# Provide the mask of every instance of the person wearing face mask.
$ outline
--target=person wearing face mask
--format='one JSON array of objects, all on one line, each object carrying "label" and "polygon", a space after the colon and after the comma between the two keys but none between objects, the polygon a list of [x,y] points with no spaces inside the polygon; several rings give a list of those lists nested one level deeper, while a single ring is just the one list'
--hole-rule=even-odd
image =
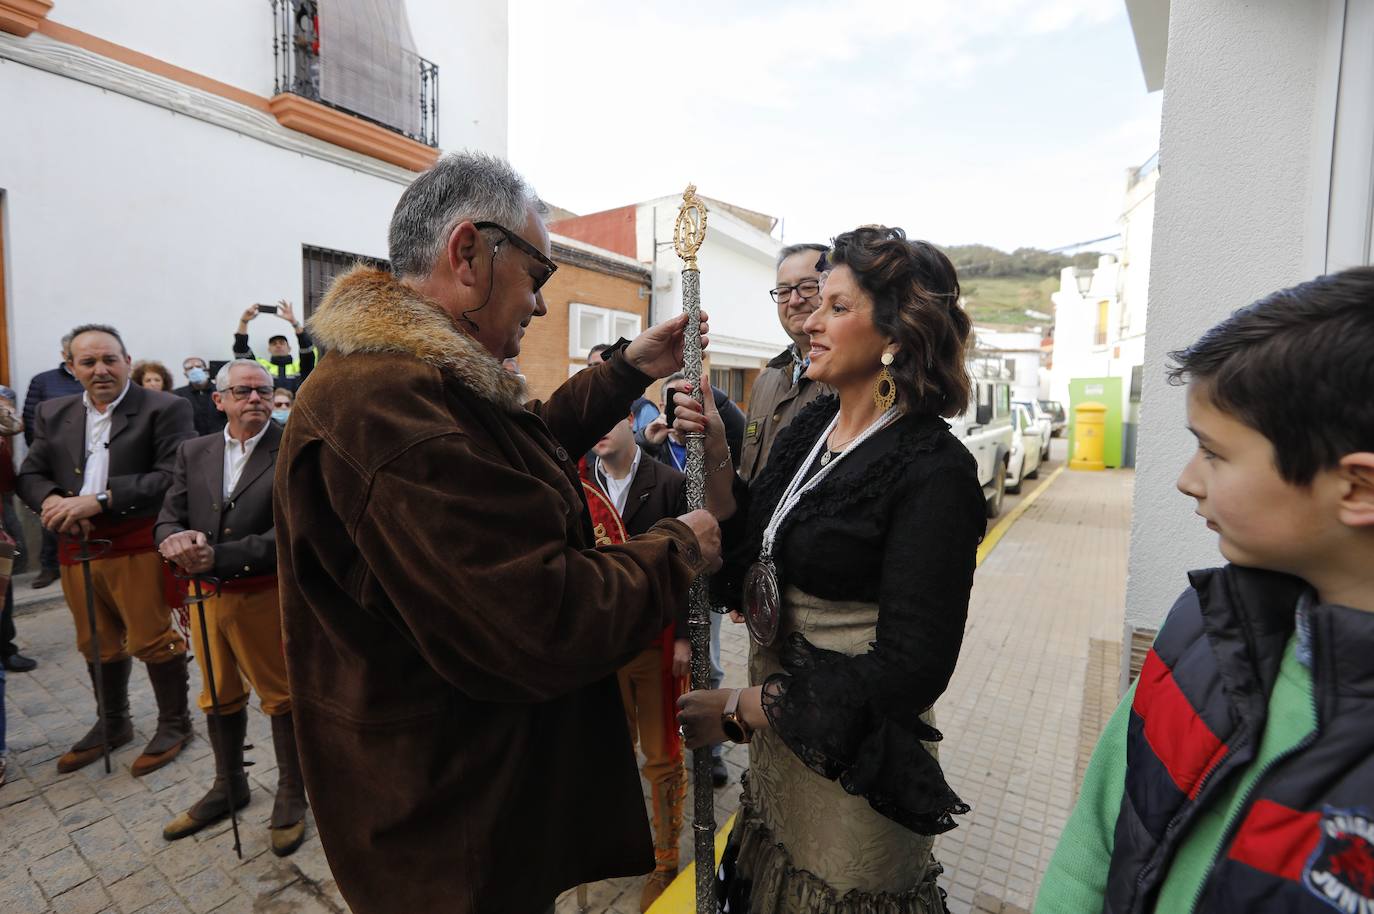
[{"label": "person wearing face mask", "polygon": [[205,360],[194,355],[183,360],[183,371],[189,384],[171,391],[187,401],[192,405],[194,427],[197,435],[210,434],[221,430],[225,424],[225,415],[215,407],[213,399],[213,388]]},{"label": "person wearing face mask", "polygon": [[271,418],[281,426],[286,424],[294,399],[294,395],[290,389],[278,387],[273,392],[271,404],[272,408]]},{"label": "person wearing face mask", "polygon": [[228,816],[230,809],[248,805],[250,789],[243,756],[247,727],[248,686],[257,692],[263,712],[269,717],[278,771],[278,787],[269,825],[271,850],[279,857],[295,852],[303,840],[306,801],[293,728],[276,579],[276,538],[273,514],[274,468],[283,430],[270,418],[276,396],[265,368],[253,360],[234,360],[221,368],[216,379],[215,403],[227,417],[226,431],[186,441],[180,448],[154,533],[162,557],[186,573],[211,575],[219,580],[217,592],[203,603],[209,644],[197,625],[192,625],[194,648],[204,676],[207,651],[213,662],[218,707],[213,706],[208,689],[202,689],[198,704],[206,716],[216,769],[214,784],[200,800],[165,826],[162,835],[169,841],[187,837]]},{"label": "person wearing face mask", "polygon": [[[246,309],[241,317],[234,337],[233,354],[235,359],[255,360],[269,372],[275,386],[295,392],[314,368],[316,356],[311,337],[304,327],[295,317],[291,303],[281,299],[271,310],[264,311],[268,306],[255,304]],[[256,318],[260,313],[273,313],[291,325],[297,337],[299,356],[293,357],[288,337],[278,334],[270,337],[268,342],[269,358],[257,358],[250,347],[248,339],[248,323]]]}]

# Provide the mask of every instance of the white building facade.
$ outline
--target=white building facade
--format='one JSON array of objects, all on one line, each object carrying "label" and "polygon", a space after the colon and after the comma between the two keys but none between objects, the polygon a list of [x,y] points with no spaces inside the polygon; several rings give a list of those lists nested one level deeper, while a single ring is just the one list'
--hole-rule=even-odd
[{"label": "white building facade", "polygon": [[1185,391],[1166,382],[1167,353],[1186,346],[1235,309],[1277,289],[1374,259],[1374,55],[1374,0],[1214,0],[1204,3],[1126,0],[1149,90],[1164,90],[1160,161],[1149,285],[1150,304],[1126,614],[1128,642],[1146,643],[1186,584],[1185,571],[1222,563],[1215,538],[1193,514],[1193,501],[1175,490],[1175,480],[1196,446],[1185,427]]},{"label": "white building facade", "polygon": [[[1044,354],[1041,346],[1042,334],[1036,329],[1015,331],[1000,330],[974,325],[975,338],[973,360],[981,363],[979,376],[986,377],[992,376],[1005,377],[1011,382],[1013,400],[1032,401],[1044,398],[1045,394],[1041,389]],[[987,370],[993,367],[997,369],[995,376]],[[996,365],[986,365],[990,361]]]},{"label": "white building facade", "polygon": [[[791,342],[779,324],[776,307],[768,294],[776,282],[776,258],[782,244],[772,235],[775,218],[707,198],[708,215],[706,236],[697,256],[701,274],[702,307],[709,314],[711,326],[709,362],[714,382],[740,401],[746,396],[758,371]],[[676,194],[597,213],[553,221],[552,230],[626,255],[651,267],[654,278],[651,323],[668,319],[682,311],[681,261],[673,247],[673,232],[682,197]]]},{"label": "white building facade", "polygon": [[[507,132],[506,2],[457,5],[438,0],[333,0],[314,33],[325,36],[322,47],[294,31],[303,0],[247,2],[212,0],[191,5],[162,0],[117,5],[99,0],[0,0],[0,121],[7,125],[0,147],[0,244],[8,381],[22,393],[32,375],[57,365],[59,337],[77,323],[104,322],[120,328],[133,357],[163,360],[179,385],[185,355],[227,360],[238,317],[248,305],[288,299],[301,317],[327,281],[356,256],[385,259],[390,212],[407,184],[445,148],[473,148],[504,156]],[[348,68],[371,51],[331,46],[329,35],[343,33],[345,13],[357,22],[383,20],[382,34],[353,34],[405,62],[390,72],[404,84],[406,111],[364,117],[293,85],[281,69],[298,50],[337,66],[353,81],[353,98],[368,94],[368,77]],[[269,335],[291,331],[280,321],[263,315],[250,326],[250,342],[261,355]],[[381,104],[395,104],[395,84],[374,91]],[[436,65],[420,81],[417,65]],[[422,93],[423,113],[411,109]]]}]

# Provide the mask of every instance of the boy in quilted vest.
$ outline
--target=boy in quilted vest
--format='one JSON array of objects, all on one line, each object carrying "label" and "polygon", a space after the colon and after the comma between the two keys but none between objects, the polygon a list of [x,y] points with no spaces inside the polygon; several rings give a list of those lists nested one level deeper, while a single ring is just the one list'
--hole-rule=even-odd
[{"label": "boy in quilted vest", "polygon": [[1188,424],[1199,445],[1176,483],[1218,539],[1227,566],[1190,574],[1190,585],[1172,609],[1137,679],[1104,731],[1037,898],[1037,913],[1077,912],[1374,912],[1374,268],[1357,268],[1282,290],[1238,311],[1173,357],[1171,380],[1188,385]]}]

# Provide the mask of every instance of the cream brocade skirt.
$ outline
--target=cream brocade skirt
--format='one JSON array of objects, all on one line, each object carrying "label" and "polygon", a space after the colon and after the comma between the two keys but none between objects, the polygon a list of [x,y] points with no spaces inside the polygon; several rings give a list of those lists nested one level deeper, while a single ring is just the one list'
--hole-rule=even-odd
[{"label": "cream brocade skirt", "polygon": [[[812,771],[770,729],[759,731],[750,744],[750,768],[745,780],[740,813],[735,829],[739,836],[738,877],[751,881],[750,914],[925,914],[944,911],[935,879],[942,869],[932,856],[933,837],[917,834],[874,811],[865,798],[848,794],[839,784]],[[798,631],[816,647],[852,656],[867,652],[876,638],[878,604],[821,600],[790,586],[783,592],[783,612],[778,636],[769,648],[750,642],[750,683],[757,686],[782,669],[779,654],[787,635]],[[922,743],[937,761],[937,744]],[[922,715],[922,719],[934,726],[933,710]]]}]

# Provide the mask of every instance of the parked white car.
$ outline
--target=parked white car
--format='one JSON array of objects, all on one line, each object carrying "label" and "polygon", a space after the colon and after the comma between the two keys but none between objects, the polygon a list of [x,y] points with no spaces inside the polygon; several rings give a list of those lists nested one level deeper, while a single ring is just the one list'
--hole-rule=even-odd
[{"label": "parked white car", "polygon": [[975,378],[970,405],[965,414],[950,420],[951,429],[977,461],[979,481],[983,489],[989,518],[995,518],[1001,513],[1006,487],[1006,471],[1012,448],[1014,432],[1011,415],[1011,396],[1009,383],[998,380],[983,380]]},{"label": "parked white car", "polygon": [[1042,444],[1041,455],[1041,462],[1048,461],[1050,454],[1050,444],[1053,433],[1054,420],[1052,415],[1042,407],[1038,401],[1014,401],[1014,404],[1025,407],[1031,415]]},{"label": "parked white car", "polygon": [[1012,408],[1013,439],[1006,472],[1006,490],[1014,494],[1020,492],[1023,480],[1037,478],[1048,439],[1034,419],[1029,409],[1023,404],[1017,403]]}]

